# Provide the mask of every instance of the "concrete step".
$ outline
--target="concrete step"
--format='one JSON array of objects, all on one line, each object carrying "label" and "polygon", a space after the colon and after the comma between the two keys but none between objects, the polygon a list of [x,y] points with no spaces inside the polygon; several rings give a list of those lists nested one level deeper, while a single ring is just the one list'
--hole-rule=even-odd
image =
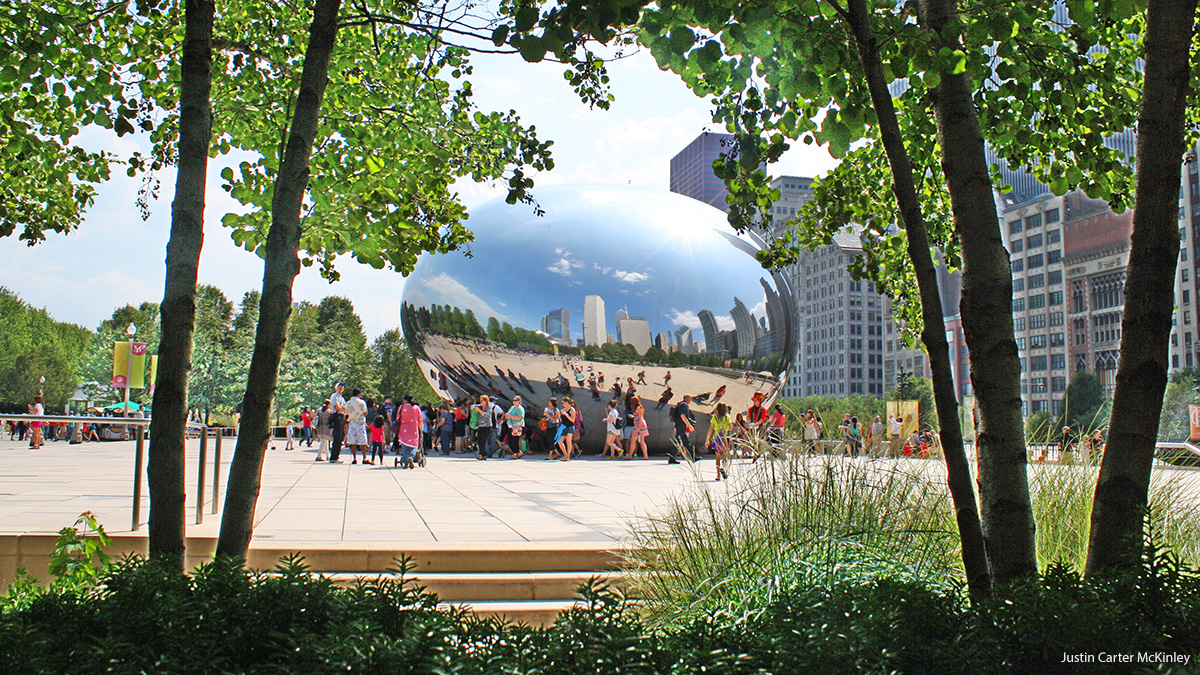
[{"label": "concrete step", "polygon": [[[578,597],[577,588],[592,578],[620,587],[624,587],[624,579],[619,573],[611,571],[571,571],[567,572],[446,573],[442,572],[422,572],[408,577],[427,591],[438,594],[440,600],[452,603],[486,601],[522,602],[527,601],[571,600]],[[390,573],[375,574],[334,573],[325,575],[341,586],[350,586],[360,580],[370,580],[382,577],[400,578]]]},{"label": "concrete step", "polygon": [[537,627],[552,625],[561,612],[565,611],[578,604],[576,601],[564,600],[544,600],[519,602],[503,601],[478,601],[467,603],[447,603],[446,606],[451,605],[465,609],[481,617],[495,617],[514,623],[521,623]]}]

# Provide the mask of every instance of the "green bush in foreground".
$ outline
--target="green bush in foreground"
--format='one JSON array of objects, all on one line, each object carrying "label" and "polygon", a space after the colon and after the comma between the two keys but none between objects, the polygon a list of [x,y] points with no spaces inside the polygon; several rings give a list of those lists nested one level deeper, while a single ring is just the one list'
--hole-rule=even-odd
[{"label": "green bush in foreground", "polygon": [[970,608],[960,592],[931,587],[916,580],[848,575],[779,589],[766,605],[743,613],[717,612],[651,630],[619,594],[593,583],[583,590],[588,604],[564,614],[552,628],[536,629],[435,609],[436,598],[399,579],[366,582],[344,589],[308,574],[297,560],[284,561],[274,574],[253,574],[218,562],[187,578],[137,559],[118,563],[91,592],[50,591],[21,606],[8,605],[0,615],[0,672],[13,675],[39,673],[190,673],[343,673],[597,675],[711,673],[721,675],[817,673],[1007,674],[1195,672],[1197,666],[1136,662],[1118,667],[1063,662],[1064,654],[1138,653],[1200,655],[1200,580],[1164,555],[1149,555],[1141,568],[1117,577],[1085,581],[1063,566],[1053,566],[1044,576],[1013,588],[1004,596]]}]

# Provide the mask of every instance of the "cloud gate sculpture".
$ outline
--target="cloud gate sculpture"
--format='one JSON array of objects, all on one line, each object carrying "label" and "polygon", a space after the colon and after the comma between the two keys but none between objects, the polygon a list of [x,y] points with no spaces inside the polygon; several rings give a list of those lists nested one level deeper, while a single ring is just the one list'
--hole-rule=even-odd
[{"label": "cloud gate sculpture", "polygon": [[596,452],[604,446],[605,426],[602,421],[608,400],[625,397],[632,385],[645,406],[651,451],[670,449],[673,433],[668,411],[688,393],[698,425],[692,441],[701,441],[716,402],[728,403],[734,413],[747,411],[757,393],[772,402],[783,383],[795,348],[795,300],[786,277],[762,269],[753,256],[759,245],[749,237],[736,235],[720,210],[678,194],[631,186],[551,185],[535,190],[542,216],[530,206],[494,200],[472,210],[468,224],[476,236],[466,252],[423,256],[405,284],[400,315],[405,339],[435,391],[447,399],[487,393],[506,407],[519,394],[529,415],[538,418],[550,397],[570,396],[584,416],[583,448]]}]

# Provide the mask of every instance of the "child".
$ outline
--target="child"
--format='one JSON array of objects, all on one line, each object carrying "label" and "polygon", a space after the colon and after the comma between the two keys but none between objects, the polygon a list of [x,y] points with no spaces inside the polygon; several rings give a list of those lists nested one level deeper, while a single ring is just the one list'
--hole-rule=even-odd
[{"label": "child", "polygon": [[293,419],[288,419],[286,425],[286,442],[285,451],[292,451],[294,448],[294,436],[295,428]]},{"label": "child", "polygon": [[368,464],[373,464],[377,455],[378,460],[382,465],[383,455],[385,418],[381,415],[377,415],[374,420],[370,428],[371,460]]}]

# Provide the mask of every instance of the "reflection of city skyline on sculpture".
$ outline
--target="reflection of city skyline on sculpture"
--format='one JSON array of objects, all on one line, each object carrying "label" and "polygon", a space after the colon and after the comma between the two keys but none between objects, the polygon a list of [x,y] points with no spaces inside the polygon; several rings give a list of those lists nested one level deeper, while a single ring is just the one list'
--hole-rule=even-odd
[{"label": "reflection of city skyline on sculpture", "polygon": [[[718,398],[744,411],[753,392],[772,400],[794,350],[794,312],[788,309],[792,291],[786,279],[759,267],[754,243],[733,234],[721,212],[679,195],[629,186],[557,186],[541,187],[536,196],[545,217],[536,216],[527,205],[508,205],[499,199],[472,210],[470,223],[476,235],[469,258],[459,255],[423,256],[405,286],[401,316],[405,337],[426,373],[446,397],[486,393],[504,400],[523,391],[535,404],[526,408],[538,412],[549,395],[573,395],[589,425],[595,425],[605,404],[644,371],[647,381],[636,388],[653,403],[652,433],[669,443],[665,417],[671,403],[688,393],[703,403]],[[699,402],[697,412],[710,412]]]}]

